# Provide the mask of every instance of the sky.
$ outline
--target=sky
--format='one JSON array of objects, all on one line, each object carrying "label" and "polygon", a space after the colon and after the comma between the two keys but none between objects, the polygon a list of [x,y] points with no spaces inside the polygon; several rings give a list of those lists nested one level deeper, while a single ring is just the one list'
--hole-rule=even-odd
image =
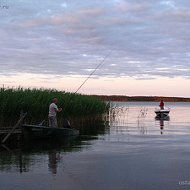
[{"label": "sky", "polygon": [[[67,91],[75,92],[78,88],[89,75],[94,72],[90,78],[79,91],[79,93],[92,94],[123,95],[173,96],[186,97],[190,97],[190,62],[190,0],[184,0],[114,0],[97,1],[87,0],[34,0],[30,1],[26,0],[0,0],[0,86],[11,87],[15,87],[20,86],[34,88],[32,87],[54,88]],[[94,69],[99,66],[97,70]]]}]

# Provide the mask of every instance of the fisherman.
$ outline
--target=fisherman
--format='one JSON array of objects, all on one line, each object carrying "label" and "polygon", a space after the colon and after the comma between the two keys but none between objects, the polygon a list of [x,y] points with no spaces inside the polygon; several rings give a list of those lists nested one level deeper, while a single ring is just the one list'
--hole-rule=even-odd
[{"label": "fisherman", "polygon": [[164,108],[164,103],[162,99],[159,106],[162,111]]},{"label": "fisherman", "polygon": [[58,108],[57,103],[58,103],[58,99],[57,98],[53,98],[52,102],[49,107],[49,116],[48,114],[49,122],[49,126],[52,127],[57,127],[57,115],[56,117],[57,113],[57,112],[61,112],[62,110],[62,108]]}]

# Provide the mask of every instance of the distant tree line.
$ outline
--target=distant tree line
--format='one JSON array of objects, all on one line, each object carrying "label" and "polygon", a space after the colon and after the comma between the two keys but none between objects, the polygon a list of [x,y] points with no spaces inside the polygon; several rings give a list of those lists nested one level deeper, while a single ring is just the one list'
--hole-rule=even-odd
[{"label": "distant tree line", "polygon": [[142,101],[159,102],[161,100],[165,101],[166,102],[190,102],[190,98],[178,97],[170,97],[154,96],[125,96],[109,95],[94,95],[93,96],[102,99],[100,100],[109,101],[118,101],[122,102],[127,101]]}]

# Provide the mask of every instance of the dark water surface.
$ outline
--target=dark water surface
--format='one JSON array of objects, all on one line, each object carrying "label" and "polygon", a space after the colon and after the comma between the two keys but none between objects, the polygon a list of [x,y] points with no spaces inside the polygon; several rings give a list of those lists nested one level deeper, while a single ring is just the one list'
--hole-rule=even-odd
[{"label": "dark water surface", "polygon": [[81,130],[84,135],[76,139],[60,143],[40,142],[22,145],[16,149],[12,149],[9,147],[1,147],[0,156],[0,190],[138,190],[142,189],[151,190],[164,189],[169,190],[186,189],[190,189],[190,103],[166,103],[171,109],[170,117],[163,121],[155,120],[155,116],[154,111],[155,107],[155,103],[137,103],[117,103],[117,107],[112,112],[108,118],[109,125],[95,129],[94,126],[89,126],[86,134],[84,128]]}]

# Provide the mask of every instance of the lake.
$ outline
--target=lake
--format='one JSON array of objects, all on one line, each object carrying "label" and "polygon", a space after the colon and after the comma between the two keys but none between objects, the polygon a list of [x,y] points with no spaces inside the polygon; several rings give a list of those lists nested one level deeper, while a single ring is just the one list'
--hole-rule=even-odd
[{"label": "lake", "polygon": [[170,117],[163,120],[156,120],[154,111],[157,103],[153,102],[130,102],[120,103],[112,103],[114,107],[111,112],[106,118],[105,125],[97,126],[89,126],[81,129],[81,135],[79,138],[70,140],[60,143],[42,142],[38,142],[30,144],[25,144],[14,149],[7,146],[1,147],[0,158],[0,190],[128,190],[137,190],[141,189],[152,190],[168,189],[167,190],[190,189],[190,103],[165,103],[166,107],[170,107]]}]

